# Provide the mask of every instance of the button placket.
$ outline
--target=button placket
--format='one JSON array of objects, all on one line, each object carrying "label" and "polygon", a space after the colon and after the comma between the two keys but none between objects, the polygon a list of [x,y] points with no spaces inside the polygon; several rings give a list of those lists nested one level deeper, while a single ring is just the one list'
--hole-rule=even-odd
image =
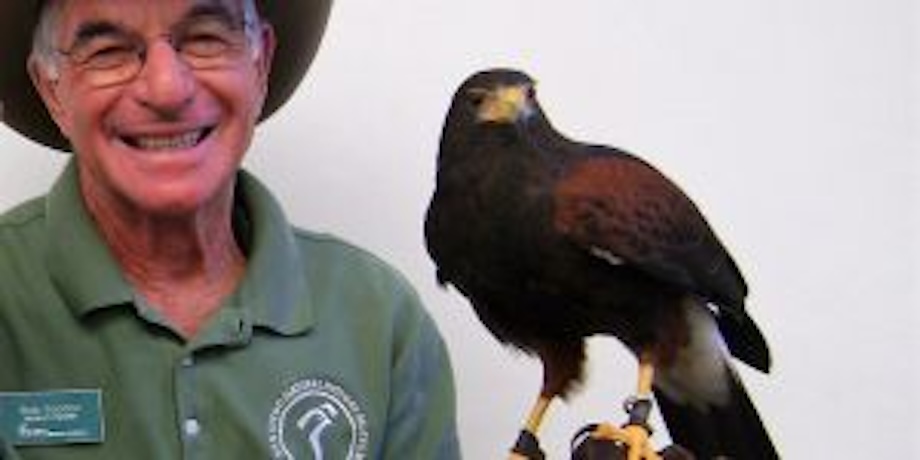
[{"label": "button placket", "polygon": [[189,354],[180,359],[177,366],[175,388],[178,411],[177,416],[177,421],[182,444],[183,458],[192,459],[197,457],[196,453],[198,449],[200,435],[203,429],[201,421],[198,416],[196,396],[197,388],[197,374],[195,355]]},{"label": "button placket", "polygon": [[186,418],[183,424],[183,429],[184,433],[187,438],[196,438],[200,433],[201,429],[201,425],[197,418]]}]

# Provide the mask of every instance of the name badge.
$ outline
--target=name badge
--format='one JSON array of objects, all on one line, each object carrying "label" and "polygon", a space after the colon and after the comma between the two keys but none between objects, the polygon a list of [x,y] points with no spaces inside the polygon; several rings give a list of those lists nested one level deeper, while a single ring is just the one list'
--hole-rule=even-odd
[{"label": "name badge", "polygon": [[100,443],[104,440],[104,429],[101,391],[97,389],[90,390],[68,389],[37,392],[0,392],[0,435],[9,443],[15,446]]}]

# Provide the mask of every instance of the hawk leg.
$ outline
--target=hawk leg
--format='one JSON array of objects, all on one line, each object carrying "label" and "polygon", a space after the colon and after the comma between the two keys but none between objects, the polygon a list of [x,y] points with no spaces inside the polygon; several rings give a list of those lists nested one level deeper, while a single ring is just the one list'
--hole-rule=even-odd
[{"label": "hawk leg", "polygon": [[521,431],[517,441],[511,452],[509,460],[543,460],[544,454],[540,448],[536,434],[550,403],[552,398],[541,394],[532,408],[524,427]]},{"label": "hawk leg", "polygon": [[609,440],[626,446],[627,452],[627,460],[662,460],[649,441],[652,431],[648,423],[648,417],[652,408],[652,384],[654,377],[654,369],[653,360],[648,356],[644,355],[640,357],[639,368],[638,390],[636,395],[630,398],[626,404],[626,409],[629,415],[629,421],[621,427],[616,427],[610,424],[600,424],[591,435],[596,439]]}]

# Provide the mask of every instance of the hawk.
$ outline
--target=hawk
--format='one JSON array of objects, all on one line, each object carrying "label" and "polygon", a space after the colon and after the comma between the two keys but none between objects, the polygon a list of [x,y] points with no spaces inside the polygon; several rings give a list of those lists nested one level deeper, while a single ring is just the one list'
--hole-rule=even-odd
[{"label": "hawk", "polygon": [[697,207],[679,187],[642,158],[616,148],[573,141],[554,129],[537,101],[534,79],[514,69],[491,69],[473,74],[456,91],[444,124],[438,152],[436,186],[424,221],[427,250],[436,265],[438,283],[452,285],[470,301],[481,322],[498,340],[539,358],[543,366],[542,390],[522,432],[535,434],[551,400],[566,397],[582,379],[586,337],[599,334],[614,336],[638,357],[640,373],[639,397],[657,402],[672,438],[700,458],[771,459],[779,457],[732,364],[732,356],[760,371],[769,372],[770,356],[766,340],[744,308],[748,289],[740,270]]}]

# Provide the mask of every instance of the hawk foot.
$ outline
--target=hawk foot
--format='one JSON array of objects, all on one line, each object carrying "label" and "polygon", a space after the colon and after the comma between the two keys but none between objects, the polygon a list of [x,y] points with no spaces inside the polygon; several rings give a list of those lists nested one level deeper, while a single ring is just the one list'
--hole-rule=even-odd
[{"label": "hawk foot", "polygon": [[626,448],[626,460],[661,460],[661,456],[656,452],[650,441],[651,433],[646,424],[627,424],[622,427],[617,427],[607,423],[603,423],[598,425],[591,434],[592,439],[611,441]]}]

